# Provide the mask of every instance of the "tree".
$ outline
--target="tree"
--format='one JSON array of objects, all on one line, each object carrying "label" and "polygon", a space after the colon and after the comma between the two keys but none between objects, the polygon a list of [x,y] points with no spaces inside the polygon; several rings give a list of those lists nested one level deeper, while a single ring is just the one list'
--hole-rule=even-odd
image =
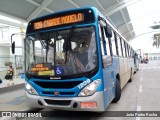
[{"label": "tree", "polygon": [[[153,43],[152,44],[154,48],[154,46],[158,48],[160,47],[160,33],[156,33],[158,34],[154,34],[153,37]],[[151,26],[151,28],[155,30],[156,29],[160,29],[160,23],[159,25],[160,22],[156,23],[158,22],[154,22],[155,25]]]},{"label": "tree", "polygon": [[153,37],[153,44],[152,44],[154,48],[155,45],[158,49],[160,46],[160,33],[156,34],[154,34]]}]

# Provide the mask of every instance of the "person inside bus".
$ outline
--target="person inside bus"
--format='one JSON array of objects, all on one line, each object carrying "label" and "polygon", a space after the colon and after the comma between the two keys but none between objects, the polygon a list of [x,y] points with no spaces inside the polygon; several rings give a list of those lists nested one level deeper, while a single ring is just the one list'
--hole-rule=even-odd
[{"label": "person inside bus", "polygon": [[88,46],[84,40],[81,44],[81,47],[78,49],[79,53],[83,54],[83,53],[87,52]]},{"label": "person inside bus", "polygon": [[81,43],[79,48],[78,51],[77,58],[78,58],[80,62],[84,67],[84,69],[88,62],[88,46],[86,41],[82,41],[82,43]]},{"label": "person inside bus", "polygon": [[48,48],[48,49],[47,53],[48,51],[47,60],[48,63],[52,63],[53,66],[54,64],[54,38],[53,38],[49,41],[48,45],[49,43]]}]

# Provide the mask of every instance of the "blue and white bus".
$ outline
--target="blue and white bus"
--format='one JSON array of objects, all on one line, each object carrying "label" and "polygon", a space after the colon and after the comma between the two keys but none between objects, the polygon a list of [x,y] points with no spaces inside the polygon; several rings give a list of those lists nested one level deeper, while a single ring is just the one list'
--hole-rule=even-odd
[{"label": "blue and white bus", "polygon": [[[87,7],[85,8],[80,8],[57,12],[34,19],[29,22],[26,32],[26,36],[24,41],[25,61],[25,91],[28,105],[33,108],[48,108],[78,111],[93,111],[100,112],[105,111],[111,102],[119,102],[121,95],[121,91],[128,81],[132,81],[132,77],[134,70],[134,62],[132,48],[125,39],[110,23],[95,7]],[[15,43],[13,42],[12,49],[14,52],[14,48]]]}]

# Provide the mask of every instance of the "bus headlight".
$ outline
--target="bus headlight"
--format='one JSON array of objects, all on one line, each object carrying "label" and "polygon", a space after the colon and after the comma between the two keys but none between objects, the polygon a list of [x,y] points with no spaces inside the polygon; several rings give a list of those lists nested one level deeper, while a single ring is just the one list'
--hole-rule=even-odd
[{"label": "bus headlight", "polygon": [[86,96],[93,95],[96,91],[101,82],[101,81],[102,80],[99,79],[95,80],[91,83],[88,85],[83,89],[82,90],[79,94],[78,96]]},{"label": "bus headlight", "polygon": [[34,95],[38,95],[37,91],[27,82],[25,84],[26,91],[31,94]]}]

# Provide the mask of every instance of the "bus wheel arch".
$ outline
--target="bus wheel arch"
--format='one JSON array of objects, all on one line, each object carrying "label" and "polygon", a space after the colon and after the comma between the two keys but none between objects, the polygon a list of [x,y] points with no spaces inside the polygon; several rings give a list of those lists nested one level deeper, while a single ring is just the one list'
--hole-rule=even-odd
[{"label": "bus wheel arch", "polygon": [[132,82],[133,76],[133,69],[131,67],[130,78],[128,82]]},{"label": "bus wheel arch", "polygon": [[111,101],[114,103],[116,103],[120,100],[121,96],[121,90],[120,79],[120,75],[118,73],[116,77],[115,90],[115,98]]}]

